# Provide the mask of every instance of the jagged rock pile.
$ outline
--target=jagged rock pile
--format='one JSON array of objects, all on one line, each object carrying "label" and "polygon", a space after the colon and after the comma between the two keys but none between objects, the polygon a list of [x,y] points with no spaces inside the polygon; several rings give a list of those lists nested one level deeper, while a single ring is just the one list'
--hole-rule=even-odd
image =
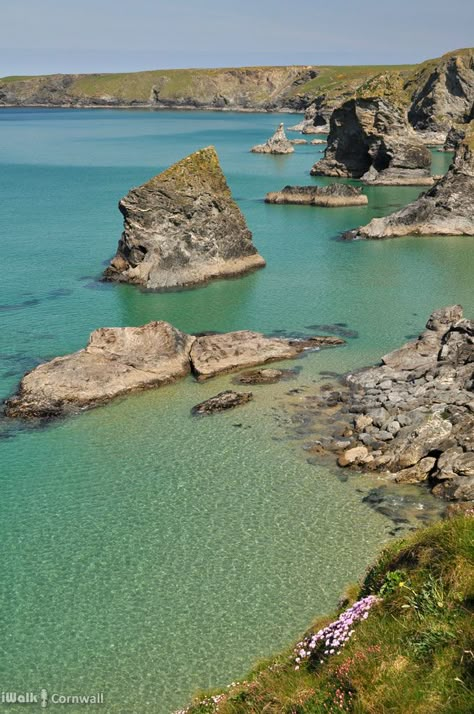
[{"label": "jagged rock pile", "polygon": [[316,186],[286,186],[280,191],[268,193],[265,198],[265,202],[276,204],[288,204],[311,205],[325,207],[333,207],[363,205],[367,205],[368,201],[367,196],[362,193],[360,188],[344,184],[330,184],[332,185],[322,187]]},{"label": "jagged rock pile", "polygon": [[364,469],[387,471],[389,478],[400,483],[427,483],[436,495],[452,500],[474,500],[474,321],[463,318],[462,308],[457,305],[434,312],[428,321],[425,330],[418,339],[383,357],[381,366],[370,368],[345,376],[348,392],[333,393],[327,398],[341,402],[338,417],[347,426],[345,432],[346,439],[332,442],[327,446],[338,454],[340,466],[352,465]]},{"label": "jagged rock pile", "polygon": [[382,98],[357,98],[348,101],[334,111],[331,117],[329,136],[324,158],[317,162],[311,170],[311,175],[320,175],[359,178],[367,183],[393,185],[431,185],[433,180],[430,174],[431,166],[431,156],[429,151],[408,123],[404,109]]},{"label": "jagged rock pile", "polygon": [[294,153],[294,147],[291,142],[287,138],[285,132],[283,123],[280,123],[274,134],[263,144],[257,145],[252,148],[250,152],[257,153],[282,154]]},{"label": "jagged rock pile", "polygon": [[216,278],[242,274],[265,265],[265,261],[257,252],[243,215],[232,197],[214,147],[207,147],[183,159],[138,188],[134,188],[119,202],[119,208],[124,217],[124,230],[119,243],[117,253],[104,273],[105,280],[133,283],[149,289],[159,289],[198,284]]}]

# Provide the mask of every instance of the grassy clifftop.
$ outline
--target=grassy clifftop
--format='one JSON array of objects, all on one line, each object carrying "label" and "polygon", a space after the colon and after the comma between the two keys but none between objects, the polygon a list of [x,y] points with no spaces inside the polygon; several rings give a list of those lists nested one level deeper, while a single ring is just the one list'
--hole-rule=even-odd
[{"label": "grassy clifftop", "polygon": [[[324,635],[312,648],[311,637],[304,638],[296,647],[259,665],[242,682],[234,683],[222,692],[216,691],[203,694],[185,711],[191,714],[219,713],[224,714],[323,714],[342,711],[358,714],[469,714],[474,700],[474,621],[474,512],[468,512],[417,532],[409,538],[392,544],[384,550],[376,563],[368,572],[362,585],[353,589],[343,609],[346,613],[341,619],[340,612],[315,623],[309,634],[323,631]],[[344,634],[344,624],[348,622],[353,634]],[[302,649],[311,654],[297,658]],[[354,600],[362,601],[363,605],[353,605]],[[312,587],[309,576],[305,587]]]},{"label": "grassy clifftop", "polygon": [[411,67],[360,66],[346,67],[288,66],[284,67],[253,67],[218,69],[161,70],[129,73],[78,75],[56,75],[33,77],[7,77],[0,80],[0,105],[59,105],[74,106],[97,105],[108,106],[121,105],[170,106],[186,106],[198,108],[243,109],[275,109],[288,108],[301,111],[317,96],[325,93],[334,94],[354,91],[362,83],[383,72],[407,72]]}]

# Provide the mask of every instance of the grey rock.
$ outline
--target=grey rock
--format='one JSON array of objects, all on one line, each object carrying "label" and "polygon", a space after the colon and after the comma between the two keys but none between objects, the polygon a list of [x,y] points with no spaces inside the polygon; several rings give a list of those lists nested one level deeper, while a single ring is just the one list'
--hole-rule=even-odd
[{"label": "grey rock", "polygon": [[240,393],[230,390],[222,392],[211,398],[193,407],[191,411],[193,415],[208,415],[223,411],[229,410],[247,403],[253,399],[253,396],[251,392]]},{"label": "grey rock", "polygon": [[251,150],[254,153],[281,154],[288,154],[294,152],[294,148],[291,142],[287,138],[285,132],[283,123],[280,123],[274,134],[263,144],[254,146]]},{"label": "grey rock", "polygon": [[410,126],[404,110],[386,99],[375,97],[350,99],[334,110],[330,123],[330,131],[324,158],[315,164],[311,170],[311,175],[340,176],[344,177],[361,178],[368,183],[410,185],[431,185],[433,181],[430,174],[431,158],[429,151]]},{"label": "grey rock", "polygon": [[384,218],[375,218],[367,225],[345,235],[347,238],[378,239],[402,236],[431,235],[474,235],[474,154],[473,143],[466,139],[457,149],[454,161],[446,175],[437,181],[434,186],[412,203]]},{"label": "grey rock", "polygon": [[206,282],[214,278],[240,274],[265,266],[265,261],[257,252],[252,242],[252,235],[239,208],[233,199],[213,147],[207,147],[187,157],[141,186],[132,190],[118,204],[124,218],[124,231],[119,242],[117,253],[104,273],[105,280],[133,283],[149,289],[159,289],[193,285]]},{"label": "grey rock", "polygon": [[367,205],[368,201],[367,197],[362,193],[360,188],[344,184],[333,184],[321,187],[317,186],[286,186],[280,191],[268,193],[265,198],[265,202],[275,204],[284,204],[311,205],[323,207],[334,207],[360,205]]}]

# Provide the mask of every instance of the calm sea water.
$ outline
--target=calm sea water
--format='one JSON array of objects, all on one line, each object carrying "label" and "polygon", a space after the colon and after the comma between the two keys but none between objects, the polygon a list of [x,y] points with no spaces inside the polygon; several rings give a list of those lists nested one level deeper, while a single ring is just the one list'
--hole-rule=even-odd
[{"label": "calm sea water", "polygon": [[[307,463],[303,449],[285,434],[282,410],[290,383],[255,388],[255,402],[236,412],[205,419],[191,419],[190,407],[232,383],[228,376],[202,384],[187,380],[164,389],[135,396],[39,430],[0,423],[1,537],[1,622],[0,689],[14,691],[46,689],[67,694],[104,691],[106,713],[165,713],[185,703],[196,688],[223,684],[242,675],[255,660],[285,646],[303,631],[313,617],[333,607],[344,584],[357,578],[388,536],[391,522],[362,504],[355,479],[343,484],[327,469]],[[343,323],[360,334],[341,349],[315,353],[295,363],[302,371],[290,387],[311,385],[323,370],[341,371],[372,362],[421,328],[433,308],[460,301],[473,316],[472,268],[473,238],[440,238],[344,243],[334,239],[342,231],[394,210],[418,195],[416,188],[368,188],[369,207],[326,209],[264,205],[263,194],[289,183],[318,183],[307,175],[320,146],[297,146],[295,154],[287,157],[252,155],[247,149],[268,137],[282,117],[269,115],[126,111],[4,110],[0,111],[0,201],[2,276],[0,287],[0,398],[11,394],[24,372],[45,359],[80,348],[95,327],[137,325],[162,318],[187,331],[243,329],[305,331],[312,325]],[[129,190],[179,158],[210,143],[216,146],[230,184],[268,267],[242,279],[216,282],[199,290],[147,295],[134,288],[97,282],[105,263],[113,255],[122,227],[116,201]],[[434,173],[444,170],[450,157],[436,154]]]}]

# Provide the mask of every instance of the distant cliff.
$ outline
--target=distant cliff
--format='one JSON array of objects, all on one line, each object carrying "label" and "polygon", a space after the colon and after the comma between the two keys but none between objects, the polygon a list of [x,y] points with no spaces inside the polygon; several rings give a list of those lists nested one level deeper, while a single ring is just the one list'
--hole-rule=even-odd
[{"label": "distant cliff", "polygon": [[0,80],[0,106],[93,107],[137,106],[137,107],[229,110],[244,111],[304,111],[316,98],[331,88],[352,91],[356,87],[382,71],[408,70],[410,67],[339,67],[290,66],[286,67],[252,67],[246,68],[163,70],[116,74],[58,75],[31,77],[8,77]]}]

